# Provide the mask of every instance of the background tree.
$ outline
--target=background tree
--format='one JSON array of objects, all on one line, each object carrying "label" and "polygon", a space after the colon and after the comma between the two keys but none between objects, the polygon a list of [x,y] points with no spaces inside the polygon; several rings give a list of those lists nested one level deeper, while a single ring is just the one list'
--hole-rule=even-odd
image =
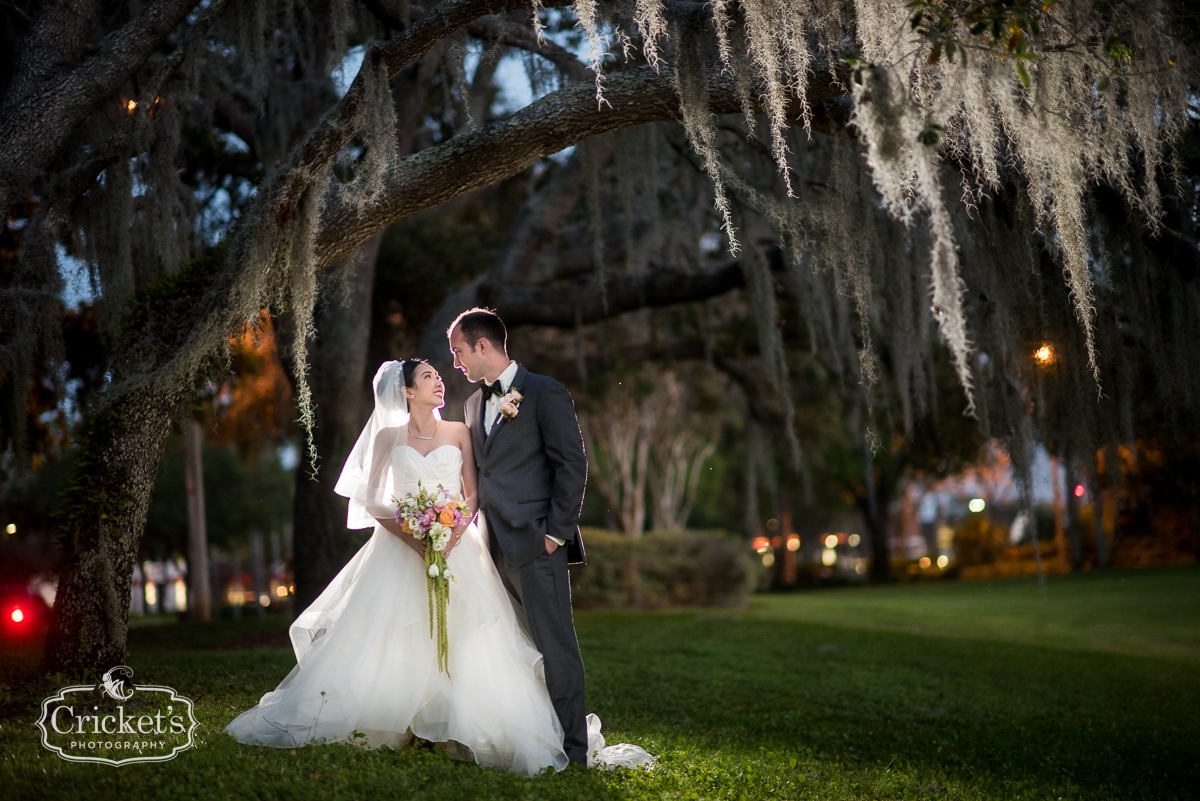
[{"label": "background tree", "polygon": [[[911,253],[888,270],[908,271],[915,298],[931,287],[933,327],[914,299],[906,354],[927,351],[935,330],[946,344],[969,410],[987,404],[987,425],[1004,435],[1022,475],[1040,413],[1030,342],[1061,331],[1062,395],[1093,404],[1070,436],[1092,440],[1109,406],[1094,403],[1094,388],[1120,383],[1122,359],[1156,359],[1175,367],[1156,381],[1162,395],[1192,417],[1192,353],[1168,345],[1171,335],[1195,330],[1193,288],[1179,274],[1179,253],[1196,262],[1188,185],[1160,182],[1189,130],[1195,20],[1184,3],[928,3],[600,4],[579,1],[570,12],[544,9],[533,26],[501,16],[528,3],[449,0],[431,8],[264,2],[232,6],[163,0],[143,6],[44,3],[4,7],[16,19],[0,104],[0,203],[22,233],[18,263],[5,295],[4,365],[9,398],[28,395],[31,364],[57,358],[58,244],[66,243],[95,270],[112,380],[81,426],[79,471],[64,508],[65,556],[46,666],[67,669],[111,663],[123,649],[128,583],[159,453],[174,415],[209,359],[264,308],[288,309],[293,327],[291,362],[300,414],[310,432],[314,416],[307,354],[320,275],[398,218],[516,175],[550,154],[610,131],[678,119],[677,153],[712,180],[711,209],[745,287],[766,385],[787,399],[790,375],[774,275],[779,274],[816,331],[833,304],[812,277],[826,275],[838,296],[853,298],[852,335],[831,341],[844,363],[859,362],[865,409],[875,409],[873,332],[899,336],[899,326],[875,328],[874,295],[892,292],[870,276],[880,251],[877,226],[861,228],[879,206],[911,228]],[[451,95],[427,145],[399,147],[403,102],[422,100],[396,77],[443,49],[456,77],[467,56],[462,35],[537,51],[561,77],[525,109],[476,128],[474,115],[446,116],[450,105],[469,112],[474,86],[444,80]],[[603,194],[604,144],[581,147],[595,283],[567,306],[550,285],[525,285],[529,323],[580,325],[616,310],[710,297],[731,272],[695,269],[608,277]],[[200,174],[176,169],[187,121],[198,119],[256,149],[245,183],[187,185]],[[1090,246],[1109,207],[1089,204],[1108,185],[1140,228],[1122,240],[1136,255]],[[569,29],[577,22],[588,39],[590,74],[581,82],[569,48],[540,41],[538,27]],[[221,249],[212,249],[197,202],[229,204],[244,197]],[[350,39],[369,41],[358,76],[339,98],[331,75]],[[826,158],[805,136],[855,132],[850,158]],[[803,460],[791,401],[786,401],[784,439],[797,467]],[[1167,328],[1149,311],[1164,285],[1179,302]],[[757,219],[772,232],[784,265],[774,271],[754,229]],[[1111,321],[1126,314],[1149,333],[1138,344],[1126,343]],[[766,142],[758,145],[715,113],[741,116]],[[604,30],[624,45],[625,62],[606,62]],[[998,262],[1028,253],[1028,282]],[[1097,281],[1087,269],[1092,253],[1112,253]],[[947,200],[946,187],[965,180],[964,205]],[[881,442],[869,415],[863,430],[869,447]],[[838,179],[823,195],[820,175]]]}]

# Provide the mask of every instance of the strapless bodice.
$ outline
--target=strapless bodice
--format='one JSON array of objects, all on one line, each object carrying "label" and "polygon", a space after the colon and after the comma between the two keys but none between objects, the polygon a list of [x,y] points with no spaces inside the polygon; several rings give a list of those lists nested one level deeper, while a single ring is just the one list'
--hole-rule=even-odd
[{"label": "strapless bodice", "polygon": [[448,493],[457,494],[461,492],[462,452],[456,445],[448,444],[437,447],[425,455],[408,445],[400,445],[393,449],[391,456],[396,475],[402,477],[398,482],[399,494],[416,493],[418,480],[425,489],[435,490],[440,484]]}]

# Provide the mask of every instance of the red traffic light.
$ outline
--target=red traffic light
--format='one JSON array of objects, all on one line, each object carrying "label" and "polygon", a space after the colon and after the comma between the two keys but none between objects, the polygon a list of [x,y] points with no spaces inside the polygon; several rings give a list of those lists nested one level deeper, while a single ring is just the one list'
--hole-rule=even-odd
[{"label": "red traffic light", "polygon": [[24,621],[25,615],[22,609],[17,607],[12,610],[10,616],[11,620],[16,623],[20,623]]},{"label": "red traffic light", "polygon": [[1078,498],[1082,498],[1085,494],[1085,487],[1081,484],[1074,487],[1074,495]]}]

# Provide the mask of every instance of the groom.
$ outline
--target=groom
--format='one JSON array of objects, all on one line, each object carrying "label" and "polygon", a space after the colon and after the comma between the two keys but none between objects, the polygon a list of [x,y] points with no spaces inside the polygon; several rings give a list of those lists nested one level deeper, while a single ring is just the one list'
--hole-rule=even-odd
[{"label": "groom", "polygon": [[493,311],[475,308],[461,314],[447,330],[455,366],[473,383],[483,380],[484,388],[474,393],[465,403],[465,421],[470,429],[479,482],[479,507],[485,518],[491,554],[520,621],[543,656],[544,673],[551,701],[564,731],[564,749],[570,762],[586,765],[587,739],[584,696],[584,671],[573,625],[567,565],[586,561],[577,523],[585,490],[587,462],[571,395],[559,381],[529,372],[507,357],[505,325]]}]

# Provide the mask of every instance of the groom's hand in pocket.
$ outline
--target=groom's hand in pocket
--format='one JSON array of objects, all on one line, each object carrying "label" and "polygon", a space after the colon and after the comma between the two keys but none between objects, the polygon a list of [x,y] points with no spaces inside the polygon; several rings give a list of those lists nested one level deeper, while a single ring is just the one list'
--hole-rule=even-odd
[{"label": "groom's hand in pocket", "polygon": [[558,543],[553,540],[548,536],[544,538],[545,540],[545,545],[547,554],[552,554],[556,551],[559,546]]}]

